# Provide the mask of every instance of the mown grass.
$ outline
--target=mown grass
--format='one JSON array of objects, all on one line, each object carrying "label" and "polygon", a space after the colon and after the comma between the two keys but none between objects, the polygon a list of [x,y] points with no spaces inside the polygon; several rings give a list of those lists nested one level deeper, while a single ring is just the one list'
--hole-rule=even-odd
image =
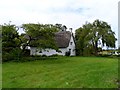
[{"label": "mown grass", "polygon": [[2,75],[3,77],[2,82],[3,80],[2,87],[5,88],[117,88],[116,80],[118,79],[118,60],[114,58],[113,60],[113,58],[91,57],[59,57],[55,59],[57,60],[41,60],[26,62],[19,63],[17,62],[11,62],[3,63],[2,68]]}]

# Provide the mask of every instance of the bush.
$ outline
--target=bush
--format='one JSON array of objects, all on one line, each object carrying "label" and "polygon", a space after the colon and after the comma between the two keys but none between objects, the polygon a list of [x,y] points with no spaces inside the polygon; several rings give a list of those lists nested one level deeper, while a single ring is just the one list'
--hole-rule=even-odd
[{"label": "bush", "polygon": [[25,56],[30,56],[30,50],[26,49],[23,54]]},{"label": "bush", "polygon": [[4,62],[12,60],[13,57],[11,57],[13,56],[9,54],[11,53],[3,53],[2,56],[2,61]]},{"label": "bush", "polygon": [[15,60],[19,61],[20,60],[22,56],[21,55],[22,50],[19,48],[14,48],[16,49],[12,49],[9,53],[4,51],[3,50],[2,59],[3,62]]},{"label": "bush", "polygon": [[34,56],[30,57],[22,57],[20,61],[21,62],[33,61],[38,60],[57,60],[59,58],[55,57],[40,57],[42,56],[38,57],[40,56],[34,57],[36,56],[32,57]]}]

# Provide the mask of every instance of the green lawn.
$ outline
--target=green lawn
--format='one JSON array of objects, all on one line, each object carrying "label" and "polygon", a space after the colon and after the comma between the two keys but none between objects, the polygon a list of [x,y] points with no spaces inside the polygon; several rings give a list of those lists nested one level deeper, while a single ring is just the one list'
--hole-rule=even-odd
[{"label": "green lawn", "polygon": [[11,62],[3,63],[2,70],[2,79],[2,87],[5,88],[116,88],[117,86],[116,81],[118,78],[118,60],[114,58],[115,59],[111,58],[93,57],[59,57],[59,58],[51,60],[40,60],[28,62],[19,63],[17,62]]}]

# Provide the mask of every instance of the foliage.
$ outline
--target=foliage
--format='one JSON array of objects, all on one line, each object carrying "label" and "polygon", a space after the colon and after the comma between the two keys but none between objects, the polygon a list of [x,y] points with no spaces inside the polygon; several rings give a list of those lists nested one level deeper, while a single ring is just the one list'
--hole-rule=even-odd
[{"label": "foliage", "polygon": [[18,31],[18,29],[15,25],[11,25],[9,24],[11,23],[2,25],[2,51],[3,61],[6,61],[11,60],[17,58],[19,58],[18,54],[20,54],[21,50],[20,48],[21,42],[19,38],[19,35],[17,31]]},{"label": "foliage", "polygon": [[2,26],[2,43],[3,49],[7,47],[11,47],[12,48],[8,49],[8,51],[12,49],[13,46],[15,48],[21,46],[19,44],[19,40],[16,38],[19,36],[17,30],[16,31],[16,26],[14,25],[7,24],[9,25],[6,24]]},{"label": "foliage", "polygon": [[67,27],[65,25],[59,24],[55,24],[55,26],[56,26],[58,30],[66,31]]},{"label": "foliage", "polygon": [[97,47],[99,46],[97,45],[105,46],[114,48],[115,46],[115,41],[117,40],[114,35],[116,34],[111,30],[110,24],[109,26],[106,22],[98,20],[96,20],[92,23],[87,23],[81,27],[76,30],[76,43],[77,55],[86,55],[86,50],[90,56],[92,54],[96,55],[99,53],[97,52],[101,50],[99,49],[103,47]]},{"label": "foliage", "polygon": [[[3,61],[16,60],[20,59],[21,57],[26,56],[30,53],[29,52],[26,48],[29,46],[36,47],[39,49],[44,49],[49,48],[56,49],[54,50],[59,51],[57,45],[56,47],[55,37],[54,39],[55,33],[56,32],[57,32],[62,29],[63,31],[63,29],[67,29],[67,27],[65,25],[59,24],[54,25],[50,24],[23,24],[22,27],[18,27],[15,25],[11,25],[10,23],[8,24],[1,25],[2,29],[1,28],[2,34],[0,34],[1,37],[2,35],[2,39],[0,37],[0,40],[2,40],[2,47],[3,46],[1,51],[3,51]],[[18,30],[20,29],[23,28],[25,32],[20,35],[18,34]],[[20,49],[21,48],[23,49]]]},{"label": "foliage", "polygon": [[[2,59],[3,62],[10,61],[20,61],[22,56],[21,55],[21,49],[19,48],[16,48],[12,49],[9,53],[7,52],[5,52],[2,56],[3,61]],[[3,52],[4,52],[4,51],[3,50]]]},{"label": "foliage", "polygon": [[76,46],[77,52],[76,52],[78,56],[79,54],[83,56],[84,55],[88,56],[89,55],[93,54],[93,51],[94,49],[91,43],[92,43],[93,35],[91,34],[92,32],[90,28],[92,27],[92,24],[88,23],[87,22],[84,26],[83,24],[83,27],[80,27],[80,28],[76,30]]},{"label": "foliage", "polygon": [[55,34],[56,31],[57,33],[58,29],[56,28],[57,27],[51,24],[44,24],[46,25],[40,24],[23,24],[22,27],[22,29],[23,27],[26,34],[29,38],[29,43],[27,44],[34,47],[38,47],[40,49],[51,48],[57,50],[58,49],[55,42],[54,38]]}]

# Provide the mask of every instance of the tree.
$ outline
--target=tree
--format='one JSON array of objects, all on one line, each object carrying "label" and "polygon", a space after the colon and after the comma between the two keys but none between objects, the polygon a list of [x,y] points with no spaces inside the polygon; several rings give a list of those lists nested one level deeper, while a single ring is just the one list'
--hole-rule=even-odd
[{"label": "tree", "polygon": [[65,25],[59,24],[55,24],[55,26],[56,26],[58,30],[66,31],[67,27]]},{"label": "tree", "polygon": [[[75,38],[76,38],[76,50],[77,52],[76,53],[77,53],[77,55],[82,55],[83,56],[85,53],[92,53],[87,51],[92,51],[92,50],[88,50],[88,49],[92,49],[92,46],[91,45],[92,36],[90,32],[91,24],[90,23],[86,23],[85,25],[83,25],[83,27],[80,27],[79,29],[76,30]],[[86,50],[87,49],[87,50]]]},{"label": "tree", "polygon": [[94,41],[93,39],[94,42],[93,42],[95,50],[96,55],[97,54],[98,48],[98,41],[101,40],[103,41],[101,43],[102,45],[103,46],[107,45],[105,46],[115,48],[115,41],[118,39],[115,38],[115,34],[111,29],[110,25],[106,24],[108,23],[103,21],[97,20],[96,19],[93,23],[93,35],[94,33],[93,37]]},{"label": "tree", "polygon": [[8,24],[6,24],[2,25],[2,49],[3,53],[2,51],[3,57],[3,61],[15,59],[16,55],[16,53],[17,55],[19,50],[20,52],[20,48],[21,42],[19,38],[18,29],[15,25],[11,25],[10,23]]},{"label": "tree", "polygon": [[[38,49],[42,49],[51,48],[57,50],[58,50],[58,47],[57,47],[54,39],[55,33],[56,32],[59,30],[56,28],[57,27],[51,24],[44,24],[46,25],[40,24],[23,24],[22,27],[24,30],[26,34],[29,39],[27,40],[30,40],[26,42],[26,45],[24,44],[26,46],[28,45],[31,46],[38,47]],[[24,50],[25,48],[26,47],[23,48]]]},{"label": "tree", "polygon": [[[80,53],[80,55],[83,55],[83,53],[86,49],[86,51],[90,51],[91,55],[93,53],[95,55],[97,55],[99,50],[98,44],[101,43],[101,46],[105,46],[106,45],[108,47],[115,47],[115,43],[116,39],[114,35],[116,34],[111,30],[110,24],[109,26],[106,22],[98,20],[96,20],[92,23],[87,23],[80,28],[76,30],[76,34],[77,48],[78,53]],[[92,49],[92,53],[91,51]]]},{"label": "tree", "polygon": [[[19,45],[20,41],[17,39],[19,36],[17,30],[16,30],[16,26],[15,25],[6,24],[2,26],[2,47],[3,47],[3,51],[4,51],[4,49],[7,49],[7,50],[5,50],[5,51],[8,51],[9,52],[12,49],[20,46],[20,44]],[[8,49],[7,48],[8,48]]]}]

